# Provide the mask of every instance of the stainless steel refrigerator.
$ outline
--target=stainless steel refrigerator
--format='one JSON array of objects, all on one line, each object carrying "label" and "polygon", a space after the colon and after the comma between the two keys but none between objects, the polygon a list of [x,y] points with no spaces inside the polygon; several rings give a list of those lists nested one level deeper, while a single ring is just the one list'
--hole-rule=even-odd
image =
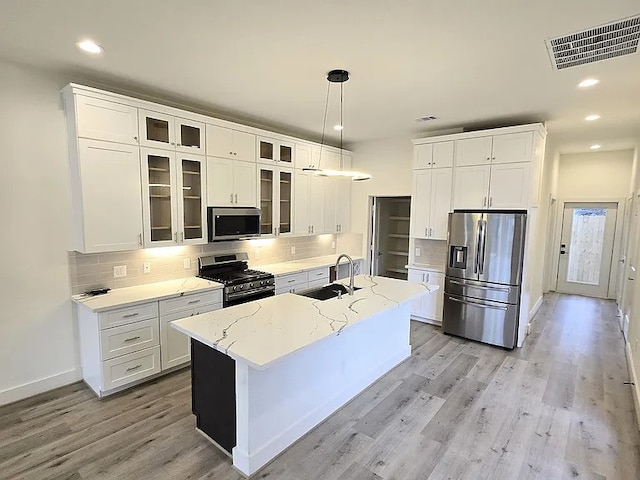
[{"label": "stainless steel refrigerator", "polygon": [[518,327],[526,222],[526,212],[516,211],[465,211],[449,213],[448,256],[444,296],[443,332],[450,334],[511,349],[515,347]]}]

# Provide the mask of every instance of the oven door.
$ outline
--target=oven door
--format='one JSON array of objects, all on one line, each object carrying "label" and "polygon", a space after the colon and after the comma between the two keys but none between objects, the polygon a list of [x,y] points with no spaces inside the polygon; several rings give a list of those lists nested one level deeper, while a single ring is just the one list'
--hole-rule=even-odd
[{"label": "oven door", "polygon": [[260,236],[260,227],[261,211],[257,208],[238,208],[208,207],[208,219],[209,233],[208,242],[231,240],[243,238]]},{"label": "oven door", "polygon": [[250,291],[234,293],[224,296],[223,303],[224,308],[233,306],[273,296],[275,295],[275,289],[270,289],[268,290],[264,290],[257,292],[252,292]]}]

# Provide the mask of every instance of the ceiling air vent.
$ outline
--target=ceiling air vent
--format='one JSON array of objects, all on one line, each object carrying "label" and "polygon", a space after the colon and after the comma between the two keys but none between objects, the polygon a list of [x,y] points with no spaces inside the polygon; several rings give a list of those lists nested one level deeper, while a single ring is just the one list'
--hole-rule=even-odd
[{"label": "ceiling air vent", "polygon": [[432,115],[428,115],[430,116],[424,116],[417,119],[416,118],[416,122],[423,122],[432,121],[437,119],[438,118]]},{"label": "ceiling air vent", "polygon": [[621,56],[636,53],[640,36],[640,15],[600,26],[587,30],[556,38],[548,39],[546,43],[552,63],[556,70],[568,68]]}]

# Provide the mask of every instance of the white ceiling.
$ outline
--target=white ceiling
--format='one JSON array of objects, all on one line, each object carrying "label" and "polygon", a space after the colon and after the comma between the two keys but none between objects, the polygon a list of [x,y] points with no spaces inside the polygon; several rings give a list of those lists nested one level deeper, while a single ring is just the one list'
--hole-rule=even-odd
[{"label": "white ceiling", "polygon": [[[0,57],[70,74],[73,80],[81,79],[203,107],[224,116],[317,138],[321,132],[328,69],[341,68],[351,71],[351,80],[345,84],[345,143],[402,135],[419,136],[428,130],[502,125],[544,120],[556,141],[573,151],[587,148],[592,143],[635,146],[640,137],[640,53],[558,72],[552,69],[544,40],[589,28],[640,13],[639,0],[454,0],[282,0],[278,1],[164,0],[58,0],[54,1],[2,0],[0,7]],[[79,51],[74,44],[85,37],[93,38],[106,49],[101,57],[92,57]],[[581,79],[594,76],[602,80],[599,86],[584,92],[575,87]],[[414,119],[433,114],[439,119],[419,126]],[[603,115],[601,120],[587,124],[582,118],[593,112]]]}]

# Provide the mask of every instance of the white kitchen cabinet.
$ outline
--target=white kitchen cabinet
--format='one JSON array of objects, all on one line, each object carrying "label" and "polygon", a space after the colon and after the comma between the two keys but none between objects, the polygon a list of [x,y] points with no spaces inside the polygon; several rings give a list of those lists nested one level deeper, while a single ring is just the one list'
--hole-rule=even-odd
[{"label": "white kitchen cabinet", "polygon": [[71,166],[74,225],[74,249],[82,253],[92,253],[138,249],[142,247],[143,233],[143,218],[142,214],[139,146],[120,144],[80,138],[77,142],[77,156],[72,157]]},{"label": "white kitchen cabinet", "polygon": [[204,157],[145,148],[141,149],[142,165],[144,237],[145,247],[158,246],[167,246],[187,244],[201,244],[207,242],[206,221],[206,205],[203,200],[206,196],[205,184],[206,174],[206,163]]},{"label": "white kitchen cabinet", "polygon": [[423,296],[412,303],[411,314],[412,319],[429,323],[441,324],[442,320],[444,293],[444,274],[435,271],[409,268],[408,277],[408,282],[437,285],[440,287],[437,291]]},{"label": "white kitchen cabinet", "polygon": [[151,148],[165,149],[175,151],[187,152],[191,154],[204,154],[204,124],[186,119],[177,117],[163,113],[140,109],[139,116],[140,145]]},{"label": "white kitchen cabinet", "polygon": [[216,157],[225,158],[249,162],[256,162],[256,136],[257,135],[233,129],[207,124],[206,127],[206,137],[207,155]]},{"label": "white kitchen cabinet", "polygon": [[481,165],[477,166],[456,167],[454,177],[453,209],[481,209],[487,207],[489,185],[491,169],[490,165]]},{"label": "white kitchen cabinet", "polygon": [[514,163],[531,162],[533,151],[533,132],[522,132],[516,133],[497,135],[493,136],[492,159],[492,163],[496,164],[509,163]]},{"label": "white kitchen cabinet", "polygon": [[293,212],[292,208],[294,172],[293,168],[284,168],[262,165],[258,167],[258,192],[261,211],[261,235],[269,235],[273,236],[290,235],[293,233],[292,226]]},{"label": "white kitchen cabinet", "polygon": [[492,136],[487,136],[485,137],[480,137],[461,139],[456,141],[455,165],[458,167],[477,165],[487,165],[491,163],[492,149]]},{"label": "white kitchen cabinet", "polygon": [[283,141],[265,137],[257,137],[257,153],[258,151],[257,161],[262,163],[281,162],[293,167],[294,163],[294,144],[291,142]]},{"label": "white kitchen cabinet", "polygon": [[416,145],[414,149],[414,161],[413,168],[416,169],[441,168],[453,166],[454,154],[454,142],[452,141],[429,143]]},{"label": "white kitchen cabinet", "polygon": [[320,177],[308,172],[296,171],[294,185],[294,235],[321,234],[324,227],[324,181],[327,177]]},{"label": "white kitchen cabinet", "polygon": [[295,152],[294,165],[296,169],[310,168],[314,168],[312,161],[312,147],[310,144],[296,143],[295,148]]},{"label": "white kitchen cabinet", "polygon": [[133,145],[138,145],[138,109],[132,106],[82,95],[75,95],[75,111],[72,103],[66,103],[67,113],[71,121],[71,113],[75,116],[74,125],[77,131],[77,137]]},{"label": "white kitchen cabinet", "polygon": [[528,161],[523,163],[509,163],[492,165],[491,170],[491,176],[488,206],[493,209],[526,209],[529,197],[530,171],[531,165]]},{"label": "white kitchen cabinet", "polygon": [[351,180],[346,178],[335,179],[336,195],[336,216],[335,214],[336,230],[339,233],[346,233],[350,231],[351,203]]},{"label": "white kitchen cabinet", "polygon": [[214,157],[207,157],[207,206],[220,206],[257,207],[256,186],[256,164],[251,162],[236,161],[229,159]]},{"label": "white kitchen cabinet", "polygon": [[312,147],[312,159],[315,165],[316,163],[315,157],[317,160],[317,165],[319,165],[319,168],[327,170],[341,170],[341,161],[340,152],[323,146],[324,147]]},{"label": "white kitchen cabinet", "polygon": [[411,213],[412,211],[411,227],[412,237],[446,240],[448,225],[448,215],[451,210],[451,201],[453,182],[453,168],[435,168],[430,170],[415,170]]}]

